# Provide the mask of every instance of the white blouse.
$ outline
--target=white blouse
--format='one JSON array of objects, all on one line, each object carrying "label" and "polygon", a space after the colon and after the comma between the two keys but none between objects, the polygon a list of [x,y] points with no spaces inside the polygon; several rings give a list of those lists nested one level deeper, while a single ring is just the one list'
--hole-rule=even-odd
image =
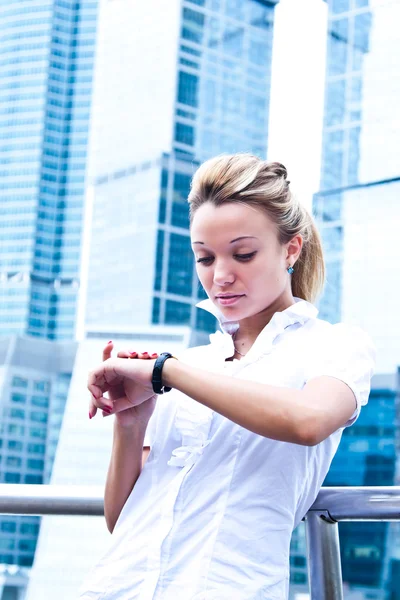
[{"label": "white blouse", "polygon": [[[289,550],[291,535],[315,499],[339,444],[343,429],[338,430],[318,445],[311,447],[272,440],[251,432],[177,391],[159,397],[144,442],[152,447],[149,457],[121,513],[113,533],[109,549],[83,585],[80,598],[84,600],[282,600],[288,598],[289,576]],[[236,378],[301,389],[310,379],[324,375],[340,379],[353,390],[357,407],[347,426],[356,420],[362,405],[367,403],[374,363],[374,349],[368,336],[359,329],[340,324],[336,325],[317,319],[317,309],[306,301],[296,299],[296,303],[284,311],[276,313],[242,360],[225,361],[234,354],[231,324],[220,323],[223,330],[210,336],[210,344],[184,351],[181,360],[209,371],[229,375]],[[216,308],[207,300],[198,305],[216,315]]]}]

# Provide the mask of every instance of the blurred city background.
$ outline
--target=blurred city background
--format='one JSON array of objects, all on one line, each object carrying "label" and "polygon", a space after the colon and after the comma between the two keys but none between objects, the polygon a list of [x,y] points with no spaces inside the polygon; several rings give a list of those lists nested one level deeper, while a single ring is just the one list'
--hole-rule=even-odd
[{"label": "blurred city background", "polygon": [[[286,164],[295,194],[315,213],[323,238],[327,263],[327,285],[319,305],[321,318],[358,324],[370,333],[377,347],[378,361],[369,402],[355,425],[347,429],[324,485],[399,485],[398,413],[400,349],[398,234],[400,223],[400,0],[83,0],[0,0],[0,482],[104,485],[113,428],[110,419],[87,420],[86,372],[100,361],[102,346],[112,338],[117,348],[172,351],[206,341],[216,322],[194,306],[204,295],[195,275],[189,239],[187,197],[191,176],[202,161],[219,153],[245,151]],[[0,600],[73,600],[84,576],[106,546],[108,536],[103,519],[90,517],[18,517],[0,514]],[[343,523],[339,526],[345,599],[400,600],[400,530],[392,523]],[[308,599],[305,535],[303,524],[294,532],[291,551],[291,598]]]}]

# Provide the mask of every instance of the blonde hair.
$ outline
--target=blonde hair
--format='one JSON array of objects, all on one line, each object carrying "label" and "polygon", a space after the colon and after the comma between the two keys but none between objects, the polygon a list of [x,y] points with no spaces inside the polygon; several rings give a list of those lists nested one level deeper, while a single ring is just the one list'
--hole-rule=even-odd
[{"label": "blonde hair", "polygon": [[190,221],[202,203],[210,202],[215,206],[237,202],[264,210],[278,228],[279,243],[285,244],[299,233],[303,239],[303,247],[294,268],[292,279],[292,292],[294,296],[313,302],[322,290],[325,277],[325,268],[321,240],[313,218],[310,214],[294,197],[289,188],[286,168],[281,163],[264,161],[257,157],[246,153],[218,156],[203,163],[196,172],[192,180],[190,193],[188,199],[190,206]]}]

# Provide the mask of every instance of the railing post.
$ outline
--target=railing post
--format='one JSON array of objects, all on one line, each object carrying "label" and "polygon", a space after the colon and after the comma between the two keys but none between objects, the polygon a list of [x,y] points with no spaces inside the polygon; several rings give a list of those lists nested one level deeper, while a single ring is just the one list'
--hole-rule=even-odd
[{"label": "railing post", "polygon": [[338,523],[331,520],[327,511],[311,510],[305,516],[308,562],[309,583],[311,596],[311,600],[343,600],[342,575],[341,568]]}]

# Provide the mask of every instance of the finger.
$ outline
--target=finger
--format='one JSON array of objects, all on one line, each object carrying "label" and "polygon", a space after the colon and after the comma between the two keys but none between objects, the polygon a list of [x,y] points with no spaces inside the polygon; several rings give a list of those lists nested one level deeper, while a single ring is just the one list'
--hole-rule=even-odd
[{"label": "finger", "polygon": [[104,361],[111,357],[111,355],[113,347],[113,342],[111,341],[110,340],[103,350],[103,361]]},{"label": "finger", "polygon": [[108,412],[103,411],[103,416],[109,416],[125,410],[128,409],[133,408],[134,405],[125,397],[122,397],[114,401],[114,403],[112,411],[106,411]]},{"label": "finger", "polygon": [[120,358],[137,358],[138,356],[137,352],[133,351],[119,351],[117,357]]},{"label": "finger", "polygon": [[154,359],[158,357],[158,354],[156,353],[149,354],[148,352],[142,352],[144,353],[139,353],[138,356],[139,359]]},{"label": "finger", "polygon": [[92,395],[91,394],[89,405],[89,419],[91,419],[95,416],[97,412],[97,408],[94,402],[94,399]]},{"label": "finger", "polygon": [[113,405],[111,400],[103,396],[110,388],[110,386],[106,381],[99,383],[94,374],[90,374],[89,380],[87,386],[92,398],[92,401],[97,408],[104,409],[104,408],[112,410]]},{"label": "finger", "polygon": [[113,404],[107,399],[103,397],[99,400],[92,395],[91,394],[91,399],[89,405],[89,419],[92,419],[96,414],[99,408],[100,409],[107,414],[111,414]]},{"label": "finger", "polygon": [[89,409],[89,412],[93,412],[95,415],[98,409],[103,410],[110,412],[113,410],[113,401],[108,398],[104,396],[98,397],[91,395],[91,401]]},{"label": "finger", "polygon": [[88,376],[87,386],[90,392],[96,399],[100,399],[106,391],[108,391],[109,387],[122,382],[123,378],[115,372],[115,368],[112,362],[106,361],[107,364],[103,363],[96,369],[90,372]]}]

